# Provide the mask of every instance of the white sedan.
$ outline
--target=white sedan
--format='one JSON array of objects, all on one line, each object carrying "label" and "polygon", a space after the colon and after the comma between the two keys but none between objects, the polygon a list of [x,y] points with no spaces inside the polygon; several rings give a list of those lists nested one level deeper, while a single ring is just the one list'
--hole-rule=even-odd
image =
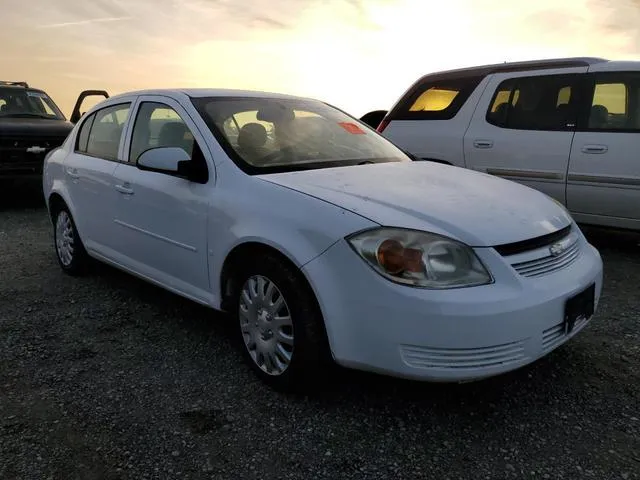
[{"label": "white sedan", "polygon": [[545,194],[513,182],[469,170],[428,162],[413,162],[394,145],[356,119],[320,101],[284,95],[228,90],[145,90],[111,97],[86,112],[63,144],[47,156],[43,178],[44,193],[54,229],[55,248],[61,268],[70,274],[84,273],[91,259],[102,261],[197,302],[233,314],[247,359],[261,379],[275,388],[293,388],[315,382],[332,361],[344,366],[413,379],[437,381],[467,381],[495,375],[529,364],[568,340],[587,325],[595,312],[601,292],[603,265],[598,251],[590,245],[565,209]]}]

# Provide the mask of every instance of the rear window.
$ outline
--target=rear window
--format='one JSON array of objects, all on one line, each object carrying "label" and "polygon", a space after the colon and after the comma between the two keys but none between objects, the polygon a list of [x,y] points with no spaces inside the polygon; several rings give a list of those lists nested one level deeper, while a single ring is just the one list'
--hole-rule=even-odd
[{"label": "rear window", "polygon": [[482,77],[455,78],[435,80],[425,77],[424,81],[420,81],[408,91],[389,115],[389,120],[447,120],[452,118],[456,115],[482,79]]}]

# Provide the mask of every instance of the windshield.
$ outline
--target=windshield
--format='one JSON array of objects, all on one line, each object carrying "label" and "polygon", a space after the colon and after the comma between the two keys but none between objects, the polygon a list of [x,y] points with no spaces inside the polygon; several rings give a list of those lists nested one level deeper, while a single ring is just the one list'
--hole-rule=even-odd
[{"label": "windshield", "polygon": [[223,147],[240,168],[249,173],[262,173],[374,163],[411,161],[402,151],[362,123],[337,109],[318,101],[301,99],[205,97],[192,99],[195,106]]},{"label": "windshield", "polygon": [[44,92],[12,87],[10,88],[0,88],[0,118],[9,117],[42,118],[64,120],[64,116],[49,96]]}]

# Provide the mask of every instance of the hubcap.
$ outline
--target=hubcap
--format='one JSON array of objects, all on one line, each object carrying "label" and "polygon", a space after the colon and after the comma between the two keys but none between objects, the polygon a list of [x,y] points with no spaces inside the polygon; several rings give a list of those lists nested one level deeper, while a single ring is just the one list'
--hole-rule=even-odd
[{"label": "hubcap", "polygon": [[73,227],[69,216],[66,211],[63,211],[58,214],[56,221],[56,246],[58,257],[64,266],[69,266],[73,260],[74,246],[74,242]]},{"label": "hubcap", "polygon": [[287,304],[281,292],[273,282],[264,276],[256,275],[250,277],[243,286],[240,297],[239,317],[241,330],[245,344],[252,359],[265,373],[276,376],[282,374],[290,364],[294,346],[294,335],[291,315]]}]

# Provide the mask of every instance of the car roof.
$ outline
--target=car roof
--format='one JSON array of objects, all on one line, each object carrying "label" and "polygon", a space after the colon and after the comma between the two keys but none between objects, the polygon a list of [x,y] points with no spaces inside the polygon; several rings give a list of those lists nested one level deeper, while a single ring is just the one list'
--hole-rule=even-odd
[{"label": "car roof", "polygon": [[568,57],[566,58],[555,58],[539,60],[534,60],[514,62],[507,62],[496,64],[490,64],[447,70],[432,72],[421,77],[419,81],[428,80],[439,80],[468,77],[482,77],[496,73],[558,68],[567,68],[584,66],[588,66],[600,63],[609,62],[610,60],[598,57]]},{"label": "car roof", "polygon": [[260,91],[235,89],[207,88],[164,88],[162,89],[148,89],[124,92],[110,97],[109,100],[116,99],[123,97],[147,95],[163,95],[171,97],[177,97],[182,95],[186,95],[193,98],[204,97],[238,97],[261,98],[295,99],[302,100],[315,100],[311,98],[280,93]]},{"label": "car roof", "polygon": [[0,90],[5,90],[3,91],[11,90],[27,92],[36,92],[45,94],[47,93],[43,90],[36,88],[30,87],[26,88],[22,86],[16,85],[6,85],[0,84]]}]

